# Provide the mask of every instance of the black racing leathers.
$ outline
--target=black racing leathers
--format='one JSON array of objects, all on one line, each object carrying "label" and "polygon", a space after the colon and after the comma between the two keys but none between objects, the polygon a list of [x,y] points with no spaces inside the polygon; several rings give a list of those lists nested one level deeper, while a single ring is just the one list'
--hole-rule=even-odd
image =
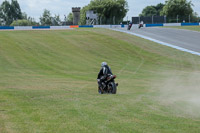
[{"label": "black racing leathers", "polygon": [[99,87],[102,87],[102,81],[103,83],[106,79],[108,75],[113,75],[111,70],[109,66],[107,65],[103,67],[102,67],[99,73],[98,74],[97,79],[99,79],[99,83],[98,81]]}]

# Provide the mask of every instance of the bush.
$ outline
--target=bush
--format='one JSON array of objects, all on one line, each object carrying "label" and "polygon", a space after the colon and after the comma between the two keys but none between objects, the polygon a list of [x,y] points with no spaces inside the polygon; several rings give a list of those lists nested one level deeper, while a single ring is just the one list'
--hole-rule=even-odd
[{"label": "bush", "polygon": [[9,26],[31,26],[38,25],[36,24],[38,23],[34,22],[28,20],[22,19],[24,20],[17,20],[13,21],[11,25]]}]

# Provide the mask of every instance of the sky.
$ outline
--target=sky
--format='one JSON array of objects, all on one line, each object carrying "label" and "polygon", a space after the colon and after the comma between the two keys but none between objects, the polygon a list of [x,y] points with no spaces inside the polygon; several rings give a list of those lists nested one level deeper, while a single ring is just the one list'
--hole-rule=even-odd
[{"label": "sky", "polygon": [[[60,15],[60,16],[63,21],[65,15],[67,16],[71,11],[72,13],[72,7],[83,7],[89,4],[90,2],[90,0],[18,0],[19,3],[21,8],[22,12],[26,12],[28,15],[29,16],[33,17],[37,20],[35,21],[39,21],[39,18],[42,14],[44,10],[45,9],[51,10],[50,11],[53,16],[55,14]],[[128,17],[129,21],[133,16],[138,16],[146,6],[152,5],[156,5],[159,3],[165,3],[165,0],[127,0],[129,7],[129,12],[128,12],[126,17],[125,18],[126,21]],[[198,13],[199,17],[200,15],[200,0],[191,0],[194,5],[193,10]],[[0,0],[0,5],[3,1],[5,0]],[[10,1],[12,0],[7,0]]]}]

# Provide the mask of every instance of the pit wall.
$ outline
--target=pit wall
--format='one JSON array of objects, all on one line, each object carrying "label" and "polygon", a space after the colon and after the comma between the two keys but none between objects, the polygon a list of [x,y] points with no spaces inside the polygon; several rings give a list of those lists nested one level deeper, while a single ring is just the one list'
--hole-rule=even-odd
[{"label": "pit wall", "polygon": [[[59,29],[63,29],[80,28],[126,28],[129,26],[127,25],[79,25],[81,26],[77,25],[73,25],[71,26],[0,26],[0,30],[34,30],[45,29],[43,30],[48,29],[46,30],[50,29],[54,30]],[[163,26],[161,27],[166,26],[200,26],[200,23],[165,23],[163,24],[145,24],[144,27],[158,27]],[[132,27],[138,27],[138,24],[133,24]]]}]

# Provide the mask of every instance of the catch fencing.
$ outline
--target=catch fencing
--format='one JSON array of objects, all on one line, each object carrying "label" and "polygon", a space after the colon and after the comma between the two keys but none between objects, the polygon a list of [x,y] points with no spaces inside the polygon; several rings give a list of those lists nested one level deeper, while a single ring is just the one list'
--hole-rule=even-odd
[{"label": "catch fencing", "polygon": [[199,23],[200,21],[200,17],[192,16],[191,15],[187,16],[182,16],[178,15],[174,17],[162,16],[155,16],[139,17],[132,17],[132,23],[134,24],[138,24],[142,21],[146,24],[153,24],[168,23]]}]

